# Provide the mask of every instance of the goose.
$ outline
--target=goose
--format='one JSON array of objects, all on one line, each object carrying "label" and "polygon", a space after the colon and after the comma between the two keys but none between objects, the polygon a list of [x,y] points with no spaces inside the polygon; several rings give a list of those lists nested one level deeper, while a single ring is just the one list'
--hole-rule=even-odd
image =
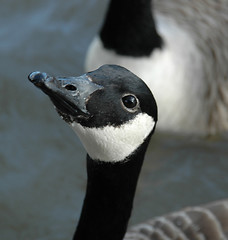
[{"label": "goose", "polygon": [[189,208],[182,211],[163,216],[136,226],[131,229],[126,233],[128,223],[132,209],[136,186],[146,150],[157,123],[157,105],[152,93],[145,83],[137,76],[125,68],[115,65],[105,65],[95,70],[78,77],[53,77],[44,72],[34,71],[28,77],[31,82],[49,96],[61,118],[69,124],[78,136],[87,152],[87,187],[81,214],[73,239],[78,240],[123,240],[167,240],[171,239],[190,240],[199,240],[203,239],[220,240],[228,239],[228,200],[219,201],[208,205]]},{"label": "goose", "polygon": [[122,0],[110,0],[104,21],[98,34],[94,38],[88,49],[85,64],[86,72],[104,64],[117,64],[125,67],[144,80],[153,92],[159,107],[159,122],[157,126],[157,130],[191,135],[206,136],[220,133],[228,128],[228,70],[227,66],[228,58],[228,33],[227,29],[228,19],[228,0],[215,1],[209,0],[194,0],[190,1],[180,0]]}]

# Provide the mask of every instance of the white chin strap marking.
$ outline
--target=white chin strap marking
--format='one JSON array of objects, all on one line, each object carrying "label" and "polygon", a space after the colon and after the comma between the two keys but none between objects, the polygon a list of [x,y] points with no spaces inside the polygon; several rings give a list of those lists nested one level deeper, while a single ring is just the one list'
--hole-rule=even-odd
[{"label": "white chin strap marking", "polygon": [[153,129],[155,125],[154,119],[150,116],[144,113],[140,113],[133,119],[125,123],[119,127],[107,126],[100,128],[89,128],[81,126],[80,124],[75,122],[71,124],[71,126],[78,136],[83,144],[87,152],[91,158],[95,160],[99,160],[109,162],[114,162],[123,161],[127,157],[133,153],[143,142]]}]

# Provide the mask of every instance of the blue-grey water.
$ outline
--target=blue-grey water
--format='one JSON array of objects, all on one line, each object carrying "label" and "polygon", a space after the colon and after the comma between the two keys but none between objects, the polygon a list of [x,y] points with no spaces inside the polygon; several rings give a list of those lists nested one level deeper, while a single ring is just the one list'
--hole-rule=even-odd
[{"label": "blue-grey water", "polygon": [[[0,240],[58,240],[71,239],[80,213],[86,183],[85,160],[85,151],[74,133],[57,115],[49,99],[27,80],[27,76],[31,71],[40,70],[56,75],[78,75],[84,72],[83,66],[87,47],[101,24],[108,0],[71,0],[67,1],[55,0],[23,0],[19,1],[7,0],[1,0],[0,15]],[[134,209],[130,224],[138,223],[151,217],[179,209],[186,206],[199,204],[227,197],[228,193],[228,134],[224,133],[210,138],[193,138],[157,132],[152,139],[143,168],[137,190]]]}]

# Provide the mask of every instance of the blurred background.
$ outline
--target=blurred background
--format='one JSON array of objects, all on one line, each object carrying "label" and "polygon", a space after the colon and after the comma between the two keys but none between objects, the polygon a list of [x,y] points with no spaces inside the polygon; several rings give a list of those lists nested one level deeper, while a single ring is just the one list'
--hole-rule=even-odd
[{"label": "blurred background", "polygon": [[[101,25],[107,5],[108,0],[71,0],[67,1],[55,0],[40,1],[30,0],[15,1],[11,0],[1,0],[0,17],[0,238],[6,240],[24,240],[29,239],[56,240],[71,239],[80,214],[86,184],[85,151],[73,131],[59,118],[47,96],[33,86],[27,79],[27,75],[32,71],[38,70],[61,76],[79,75],[84,73],[84,63],[86,51],[89,44]],[[139,181],[130,225],[140,222],[149,218],[176,210],[186,206],[200,204],[223,198],[228,197],[228,178],[227,174],[228,162],[227,133],[208,138],[201,138],[187,137],[157,132],[152,139],[149,148]]]}]

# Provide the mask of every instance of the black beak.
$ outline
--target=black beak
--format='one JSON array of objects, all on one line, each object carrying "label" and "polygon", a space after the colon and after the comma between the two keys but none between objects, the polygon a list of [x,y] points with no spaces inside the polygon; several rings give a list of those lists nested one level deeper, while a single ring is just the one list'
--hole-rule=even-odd
[{"label": "black beak", "polygon": [[28,78],[33,84],[39,88],[46,94],[50,97],[58,112],[66,121],[73,121],[78,118],[88,118],[91,114],[87,111],[86,104],[92,94],[96,91],[103,89],[103,87],[97,84],[92,82],[89,77],[85,74],[81,76],[77,77],[53,77],[49,76],[45,73],[40,72],[36,71],[29,74]]}]

